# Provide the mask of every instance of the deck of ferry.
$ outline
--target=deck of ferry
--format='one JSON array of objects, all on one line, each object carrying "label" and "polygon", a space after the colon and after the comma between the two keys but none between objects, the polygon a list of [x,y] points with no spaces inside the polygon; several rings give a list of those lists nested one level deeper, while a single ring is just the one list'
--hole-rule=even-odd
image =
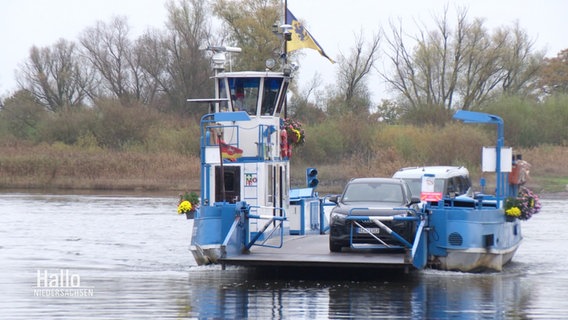
[{"label": "deck of ferry", "polygon": [[379,252],[375,249],[370,248],[346,249],[339,253],[330,252],[328,245],[328,235],[307,235],[303,236],[286,236],[281,248],[276,248],[257,246],[252,246],[250,253],[246,253],[227,257],[219,260],[220,264],[227,265],[258,267],[277,266],[281,267],[285,266],[290,267],[317,267],[362,268],[371,269],[375,268],[388,269],[402,269],[409,270],[413,268],[412,263],[406,258],[407,254],[403,252],[387,252],[383,251]]}]

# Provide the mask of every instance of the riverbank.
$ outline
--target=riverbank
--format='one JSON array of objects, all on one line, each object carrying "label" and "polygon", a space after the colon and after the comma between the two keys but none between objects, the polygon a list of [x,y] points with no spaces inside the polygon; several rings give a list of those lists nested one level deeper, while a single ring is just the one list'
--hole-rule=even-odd
[{"label": "riverbank", "polygon": [[61,190],[109,190],[132,191],[190,191],[199,189],[199,158],[173,153],[153,153],[130,151],[117,151],[98,149],[81,149],[60,144],[54,145],[23,146],[21,145],[0,147],[0,189]]},{"label": "riverbank", "polygon": [[[85,191],[156,192],[163,194],[174,194],[199,190],[199,157],[174,153],[151,153],[142,151],[116,151],[97,148],[85,149],[59,144],[34,146],[24,145],[0,145],[0,190],[25,190],[60,191],[64,190]],[[350,178],[365,176],[390,176],[398,167],[411,165],[398,160],[396,163],[377,160],[365,166],[356,165],[348,160],[341,160],[336,164],[321,165],[315,164],[296,163],[297,159],[293,159],[291,174],[291,187],[302,187],[305,182],[305,167],[318,167],[320,183],[318,187],[319,194],[339,193]],[[547,146],[522,151],[525,160],[531,163],[531,178],[527,186],[539,194],[551,197],[568,198],[568,168],[563,160],[568,158],[568,148]],[[479,168],[469,168],[475,186],[481,176]]]}]

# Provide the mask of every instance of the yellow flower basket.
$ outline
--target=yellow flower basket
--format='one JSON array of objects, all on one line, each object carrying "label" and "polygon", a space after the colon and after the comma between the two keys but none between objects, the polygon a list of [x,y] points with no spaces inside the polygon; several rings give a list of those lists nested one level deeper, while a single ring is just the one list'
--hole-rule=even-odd
[{"label": "yellow flower basket", "polygon": [[189,201],[185,200],[178,205],[178,206],[177,210],[178,214],[183,214],[191,211],[192,207],[191,203]]},{"label": "yellow flower basket", "polygon": [[505,212],[507,216],[518,218],[521,214],[521,210],[517,207],[513,207],[511,208],[506,210]]}]

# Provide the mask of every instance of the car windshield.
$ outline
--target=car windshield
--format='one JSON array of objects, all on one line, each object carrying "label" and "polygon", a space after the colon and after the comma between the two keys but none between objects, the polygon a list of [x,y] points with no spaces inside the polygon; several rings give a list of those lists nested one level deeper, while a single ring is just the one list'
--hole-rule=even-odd
[{"label": "car windshield", "polygon": [[401,185],[392,183],[352,183],[347,186],[342,199],[343,202],[386,202],[403,203],[403,195]]},{"label": "car windshield", "polygon": [[[405,178],[402,180],[405,180],[409,186],[412,194],[414,196],[420,196],[421,192],[422,184],[422,179],[409,179]],[[434,190],[434,192],[439,192],[443,193],[444,189],[444,179],[435,179]]]}]

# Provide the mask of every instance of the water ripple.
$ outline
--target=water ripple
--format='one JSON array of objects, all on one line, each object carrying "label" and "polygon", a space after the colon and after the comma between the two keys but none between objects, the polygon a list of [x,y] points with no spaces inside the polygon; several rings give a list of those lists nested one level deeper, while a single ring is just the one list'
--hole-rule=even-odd
[{"label": "water ripple", "polygon": [[[562,319],[568,312],[565,290],[568,285],[568,266],[561,259],[568,253],[566,232],[568,200],[543,200],[543,211],[522,225],[524,240],[513,261],[501,273],[475,274],[428,270],[400,277],[379,274],[366,280],[310,280],[278,279],[261,276],[252,270],[240,267],[196,266],[189,250],[191,222],[175,213],[177,197],[145,197],[101,195],[0,194],[0,319],[127,319],[232,318],[286,319],[419,318],[444,319],[520,319],[529,318]],[[38,273],[56,274],[63,270],[80,276],[80,289],[92,289],[93,296],[36,296]]]}]

